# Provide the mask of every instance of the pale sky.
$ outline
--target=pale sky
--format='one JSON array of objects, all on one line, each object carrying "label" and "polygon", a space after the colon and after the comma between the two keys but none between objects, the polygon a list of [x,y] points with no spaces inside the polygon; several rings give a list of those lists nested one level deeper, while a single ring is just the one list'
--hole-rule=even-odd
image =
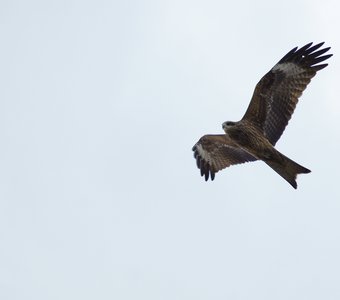
[{"label": "pale sky", "polygon": [[[339,183],[340,124],[339,1],[196,1],[192,0],[152,1],[2,1],[0,5],[0,74],[1,78],[0,105],[0,299],[69,300],[79,299],[152,300],[223,299],[296,300],[340,300],[340,198]],[[256,83],[284,55],[295,46],[301,46],[311,42],[325,41],[333,54],[328,67],[318,73],[302,96],[293,117],[277,145],[277,149],[313,172],[297,178],[297,191],[261,161],[231,167],[217,174],[214,182],[205,182],[200,176],[191,149],[201,136],[208,133],[223,133],[221,125],[226,120],[238,121],[247,108]]]}]

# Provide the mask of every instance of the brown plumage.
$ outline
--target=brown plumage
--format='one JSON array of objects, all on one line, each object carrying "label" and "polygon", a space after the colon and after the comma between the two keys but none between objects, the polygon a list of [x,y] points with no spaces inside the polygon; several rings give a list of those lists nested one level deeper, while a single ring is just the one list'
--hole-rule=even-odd
[{"label": "brown plumage", "polygon": [[323,44],[322,42],[314,46],[310,43],[299,49],[296,47],[287,53],[257,84],[247,111],[241,120],[237,122],[224,122],[222,126],[225,131],[225,135],[204,135],[193,147],[194,154],[199,168],[206,181],[210,178],[214,181],[215,173],[231,165],[258,160],[262,160],[293,186],[297,189],[296,178],[297,174],[311,172],[309,170],[296,163],[276,150],[274,146],[281,136],[293,113],[299,98],[317,71],[325,68],[328,64],[317,64],[332,56],[331,54],[323,55],[331,48],[329,47],[318,50]]}]

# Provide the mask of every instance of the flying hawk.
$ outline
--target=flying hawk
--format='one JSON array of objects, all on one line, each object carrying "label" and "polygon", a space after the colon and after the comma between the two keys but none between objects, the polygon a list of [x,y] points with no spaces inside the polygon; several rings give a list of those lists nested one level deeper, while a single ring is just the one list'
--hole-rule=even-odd
[{"label": "flying hawk", "polygon": [[215,135],[204,135],[192,148],[197,165],[206,181],[210,178],[214,181],[215,173],[231,165],[258,160],[262,160],[294,187],[297,188],[296,178],[298,174],[311,172],[310,170],[298,164],[284,155],[273,147],[281,136],[293,113],[299,98],[317,71],[325,68],[328,64],[318,64],[332,56],[332,54],[324,55],[331,47],[320,49],[324,43],[313,45],[310,43],[300,48],[296,47],[290,51],[258,82],[246,113],[240,121],[236,122],[226,121],[222,125],[225,134]]}]

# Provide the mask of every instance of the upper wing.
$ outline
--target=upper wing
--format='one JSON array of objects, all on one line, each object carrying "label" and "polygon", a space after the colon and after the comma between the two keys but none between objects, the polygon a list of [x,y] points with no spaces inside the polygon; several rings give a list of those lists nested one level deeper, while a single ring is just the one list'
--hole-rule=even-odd
[{"label": "upper wing", "polygon": [[232,165],[256,160],[256,158],[251,155],[240,148],[230,139],[225,135],[206,135],[200,138],[200,140],[196,143],[192,149],[194,152],[194,157],[196,158],[197,166],[201,171],[201,176],[205,176],[206,182],[209,178],[209,173],[212,181],[214,179],[215,175],[218,171],[223,169]]},{"label": "upper wing", "polygon": [[283,57],[259,82],[256,87],[252,98],[248,108],[243,118],[248,120],[260,127],[267,138],[273,145],[278,141],[293,113],[299,98],[311,80],[319,70],[325,68],[328,64],[322,64],[316,65],[332,56],[332,54],[321,56],[331,48],[329,47],[317,51],[323,44],[322,42],[314,46],[310,43],[299,49],[294,48]]}]

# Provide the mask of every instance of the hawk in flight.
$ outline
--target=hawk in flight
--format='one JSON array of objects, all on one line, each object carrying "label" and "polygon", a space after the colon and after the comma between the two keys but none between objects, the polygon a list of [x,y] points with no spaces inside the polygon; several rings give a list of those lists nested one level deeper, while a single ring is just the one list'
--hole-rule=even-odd
[{"label": "hawk in flight", "polygon": [[321,48],[324,43],[313,45],[310,43],[298,49],[297,47],[288,52],[257,84],[248,108],[241,120],[237,122],[226,121],[222,125],[225,134],[215,135],[204,135],[192,148],[197,165],[206,181],[210,178],[214,181],[215,173],[231,165],[258,160],[262,160],[296,189],[297,185],[296,180],[297,174],[310,172],[310,170],[298,164],[284,155],[274,148],[288,123],[293,113],[300,96],[316,73],[327,66],[327,64],[319,64],[332,56],[332,54],[324,55],[331,47]]}]

